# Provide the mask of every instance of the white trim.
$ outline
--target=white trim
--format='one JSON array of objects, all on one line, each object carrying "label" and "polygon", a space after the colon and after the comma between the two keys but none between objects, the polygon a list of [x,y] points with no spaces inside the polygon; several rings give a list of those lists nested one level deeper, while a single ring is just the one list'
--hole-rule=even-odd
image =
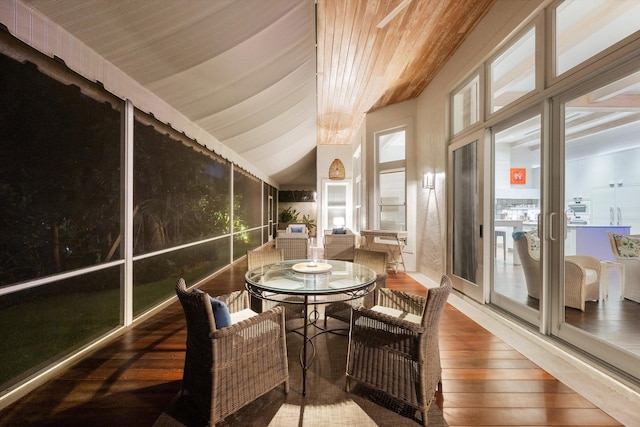
[{"label": "white trim", "polygon": [[133,191],[134,169],[134,107],[131,100],[127,100],[125,105],[123,125],[124,129],[124,142],[123,170],[124,194],[123,207],[124,211],[121,231],[124,235],[122,246],[124,253],[124,266],[122,274],[121,315],[121,320],[125,327],[133,324],[133,254],[134,204]]}]

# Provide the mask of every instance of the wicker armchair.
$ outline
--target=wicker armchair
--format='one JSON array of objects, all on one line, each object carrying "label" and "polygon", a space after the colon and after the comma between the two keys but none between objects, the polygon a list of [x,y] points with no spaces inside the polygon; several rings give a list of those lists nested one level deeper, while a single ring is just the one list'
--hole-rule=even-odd
[{"label": "wicker armchair", "polygon": [[[271,294],[272,299],[281,299],[283,303],[269,300],[261,300],[255,297],[251,297],[251,307],[257,311],[263,311],[279,305],[283,306],[285,310],[285,320],[304,317],[304,308],[301,298],[285,295]],[[282,249],[267,248],[263,249],[248,251],[247,256],[248,270],[279,262],[284,261],[284,252]],[[287,303],[287,301],[292,301],[292,303]]]},{"label": "wicker armchair", "polygon": [[284,260],[309,259],[309,236],[305,233],[279,233],[276,239],[276,248],[282,250],[284,255]]},{"label": "wicker armchair", "polygon": [[324,230],[324,259],[331,259],[348,261],[352,261],[354,258],[354,250],[356,246],[356,235],[351,230],[346,229],[344,234],[333,234],[333,230]]},{"label": "wicker armchair", "polygon": [[[388,253],[357,248],[354,251],[354,263],[363,265],[370,268],[376,272],[376,289],[386,288],[387,271]],[[351,316],[351,308],[356,306],[363,305],[367,307],[371,307],[376,304],[376,297],[377,293],[373,293],[367,296],[367,297],[345,302],[335,302],[329,304],[325,307],[324,324],[326,328],[327,317],[331,317],[349,323]]]},{"label": "wicker armchair", "polygon": [[252,250],[247,252],[247,258],[248,270],[266,265],[284,261],[284,253],[282,249],[267,248],[263,249],[257,250]]},{"label": "wicker armchair", "polygon": [[388,252],[375,251],[358,248],[354,249],[354,263],[360,264],[370,268],[375,271],[377,275],[376,282],[376,288],[378,289],[386,287],[386,280],[388,276],[387,270],[388,256]]},{"label": "wicker armchair", "polygon": [[220,329],[216,328],[212,306],[208,293],[187,291],[184,280],[180,279],[176,286],[176,293],[182,305],[187,323],[186,352],[183,379],[182,392],[188,395],[202,415],[207,417],[211,426],[283,383],[285,394],[289,389],[289,379],[283,309],[278,307],[259,314],[248,309],[249,299],[246,291],[237,291],[218,298],[226,304],[231,314],[231,325]]},{"label": "wicker armchair", "polygon": [[382,392],[412,408],[421,412],[424,426],[428,425],[427,410],[435,398],[435,391],[441,388],[441,368],[439,346],[439,328],[441,316],[452,287],[450,279],[446,276],[442,276],[440,287],[428,289],[426,298],[388,289],[378,289],[379,304],[370,309],[362,307],[353,309],[346,370],[346,390],[350,392],[351,382],[357,381],[371,388]]},{"label": "wicker armchair", "polygon": [[[593,257],[584,255],[565,256],[565,306],[585,311],[585,301],[595,301],[599,300],[600,278],[600,261]],[[525,278],[528,296],[539,300],[542,283],[542,267],[540,262],[538,244],[534,241],[537,237],[533,232],[514,232],[513,235],[515,248],[520,258]]]}]

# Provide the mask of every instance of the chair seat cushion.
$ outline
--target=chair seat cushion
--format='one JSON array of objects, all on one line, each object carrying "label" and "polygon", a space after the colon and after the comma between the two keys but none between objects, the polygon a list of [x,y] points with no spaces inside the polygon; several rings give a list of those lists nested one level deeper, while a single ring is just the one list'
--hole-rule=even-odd
[{"label": "chair seat cushion", "polygon": [[598,275],[596,270],[586,268],[585,271],[585,284],[589,284],[594,283],[598,280]]},{"label": "chair seat cushion", "polygon": [[259,314],[252,310],[247,308],[240,311],[236,312],[230,314],[230,324],[235,324]]},{"label": "chair seat cushion", "polygon": [[371,310],[403,320],[406,320],[417,324],[421,324],[421,320],[422,320],[421,316],[420,316],[406,312],[400,310],[382,306],[375,305],[377,306],[372,307]]}]

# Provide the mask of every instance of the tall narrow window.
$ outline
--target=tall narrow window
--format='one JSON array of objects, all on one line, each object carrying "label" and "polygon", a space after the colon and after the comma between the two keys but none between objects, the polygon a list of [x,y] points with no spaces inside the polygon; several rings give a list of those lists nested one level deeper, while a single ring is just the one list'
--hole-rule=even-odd
[{"label": "tall narrow window", "polygon": [[392,131],[383,133],[377,135],[377,156],[378,162],[377,167],[378,203],[379,209],[377,219],[379,228],[385,230],[406,231],[406,164],[405,155],[406,129],[397,129]]},{"label": "tall narrow window", "polygon": [[406,230],[406,212],[405,189],[405,170],[385,172],[379,174],[380,210],[380,229],[387,230],[402,231]]},{"label": "tall narrow window", "polygon": [[324,180],[323,187],[324,196],[322,209],[323,223],[327,229],[338,228],[344,227],[348,228],[352,228],[351,219],[352,212],[351,205],[351,184],[349,180],[340,181]]},{"label": "tall narrow window", "polygon": [[353,157],[354,196],[353,194],[354,202],[354,231],[359,232],[365,223],[362,214],[362,206],[363,202],[362,197],[363,192],[362,189],[363,182],[362,181],[362,164],[361,147],[358,147]]}]

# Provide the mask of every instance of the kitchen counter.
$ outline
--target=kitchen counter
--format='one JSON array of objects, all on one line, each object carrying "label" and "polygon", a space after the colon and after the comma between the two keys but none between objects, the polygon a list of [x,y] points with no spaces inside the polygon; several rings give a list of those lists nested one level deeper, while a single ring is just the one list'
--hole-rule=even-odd
[{"label": "kitchen counter", "polygon": [[[587,255],[592,256],[600,260],[605,260],[614,261],[607,232],[630,235],[630,226],[622,225],[600,225],[578,224],[567,224],[567,238],[565,248],[565,255]],[[528,231],[536,228],[538,224],[534,221],[529,221],[502,219],[494,219],[494,226],[497,228],[510,228],[511,232],[520,231]],[[507,234],[508,249],[513,252],[513,264],[519,266],[520,262],[519,256],[513,247],[513,240],[510,233]]]},{"label": "kitchen counter", "polygon": [[[603,228],[610,229],[610,228],[617,229],[621,229],[630,228],[630,226],[622,225],[605,225],[575,224],[567,224],[568,227],[579,228]],[[625,233],[621,233],[619,234],[623,234]]]},{"label": "kitchen counter", "polygon": [[608,235],[609,232],[628,235],[630,231],[631,226],[619,225],[569,225],[569,228],[575,228],[575,253],[578,255],[589,255],[601,260],[615,261],[611,248]]}]

